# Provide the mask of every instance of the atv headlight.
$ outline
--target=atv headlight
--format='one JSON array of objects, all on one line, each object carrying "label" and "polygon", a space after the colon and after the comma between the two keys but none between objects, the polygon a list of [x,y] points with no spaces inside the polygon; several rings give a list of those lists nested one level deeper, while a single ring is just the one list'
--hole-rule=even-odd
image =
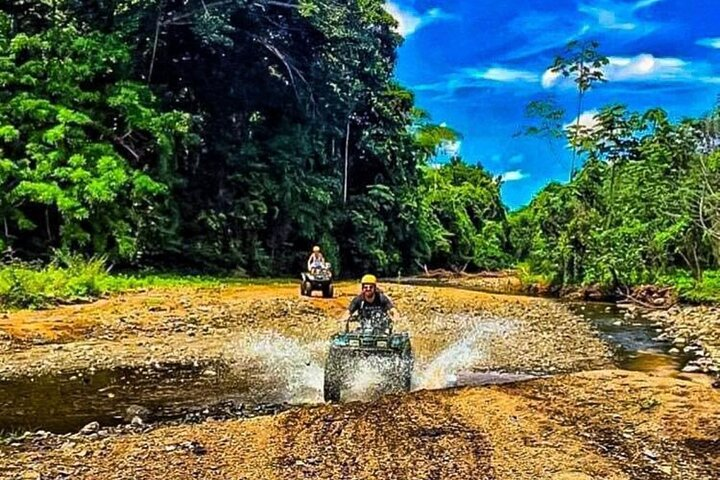
[{"label": "atv headlight", "polygon": [[360,343],[359,339],[353,339],[349,340],[349,345],[354,347],[358,347],[360,344]]},{"label": "atv headlight", "polygon": [[388,345],[386,340],[378,340],[376,344],[378,348],[387,348]]}]

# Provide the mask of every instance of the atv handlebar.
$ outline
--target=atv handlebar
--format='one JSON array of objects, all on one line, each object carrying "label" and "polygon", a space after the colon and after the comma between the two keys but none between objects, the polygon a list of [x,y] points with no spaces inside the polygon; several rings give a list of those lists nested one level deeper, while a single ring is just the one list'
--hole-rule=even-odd
[{"label": "atv handlebar", "polygon": [[[358,312],[354,312],[347,317],[345,321],[345,333],[350,333],[350,328],[349,326],[351,321],[356,321],[361,323],[362,321]],[[393,328],[393,320],[391,316],[384,311],[384,315],[387,319],[387,326],[388,334],[392,334]]]}]

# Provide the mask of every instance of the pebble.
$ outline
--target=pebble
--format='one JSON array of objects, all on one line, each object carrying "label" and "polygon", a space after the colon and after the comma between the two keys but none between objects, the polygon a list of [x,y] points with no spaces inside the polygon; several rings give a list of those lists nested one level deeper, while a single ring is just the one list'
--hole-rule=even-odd
[{"label": "pebble", "polygon": [[99,422],[98,424],[97,420],[86,425],[78,432],[84,435],[89,435],[94,434],[98,432],[100,427]]},{"label": "pebble", "polygon": [[695,373],[702,372],[702,368],[700,366],[692,364],[689,364],[682,368],[682,372],[689,373]]}]

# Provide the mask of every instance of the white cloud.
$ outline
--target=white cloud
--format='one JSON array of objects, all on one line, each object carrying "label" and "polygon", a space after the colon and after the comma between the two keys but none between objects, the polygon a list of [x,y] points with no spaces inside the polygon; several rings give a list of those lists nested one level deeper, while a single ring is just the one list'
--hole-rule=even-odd
[{"label": "white cloud", "polygon": [[502,182],[518,181],[529,177],[529,174],[523,173],[522,170],[515,170],[511,171],[508,171],[500,175],[500,178]]},{"label": "white cloud", "polygon": [[434,22],[444,20],[454,19],[455,17],[445,12],[441,9],[436,7],[429,10],[425,13],[421,14],[411,8],[403,7],[392,1],[387,1],[384,6],[385,10],[393,16],[398,23],[397,31],[401,36],[406,37],[412,34],[422,27]]},{"label": "white cloud", "polygon": [[561,77],[560,73],[552,71],[550,68],[543,73],[541,80],[541,83],[544,88],[549,88],[556,84]]},{"label": "white cloud", "polygon": [[421,25],[421,19],[416,12],[409,10],[403,10],[396,4],[392,2],[386,2],[384,6],[385,10],[393,16],[398,23],[397,30],[399,34],[405,37],[413,33]]},{"label": "white cloud", "polygon": [[669,79],[686,78],[689,74],[684,70],[688,63],[678,58],[666,57],[655,57],[651,54],[644,53],[633,57],[608,57],[610,62],[606,69],[606,78],[610,81],[657,79]]},{"label": "white cloud", "polygon": [[457,156],[460,152],[462,144],[463,143],[459,140],[455,141],[449,142],[443,142],[442,147],[443,152],[449,156],[453,157]]},{"label": "white cloud", "polygon": [[634,6],[635,9],[640,9],[645,8],[661,1],[663,0],[641,0],[637,2],[636,2]]},{"label": "white cloud", "polygon": [[456,20],[458,16],[445,12],[440,8],[436,7],[427,11],[427,13],[423,16],[427,19],[440,20]]},{"label": "white cloud", "polygon": [[501,67],[491,67],[483,70],[473,69],[465,69],[464,71],[469,77],[501,82],[515,82],[519,81],[524,82],[538,82],[538,75],[532,72]]},{"label": "white cloud", "polygon": [[582,13],[594,18],[598,26],[604,29],[630,31],[637,30],[646,33],[657,28],[657,24],[640,19],[636,15],[637,11],[648,7],[663,0],[641,0],[634,3],[619,2],[615,0],[596,0],[585,4],[580,4],[577,9]]},{"label": "white cloud", "polygon": [[465,68],[457,71],[445,76],[444,80],[435,83],[415,85],[410,88],[416,91],[430,91],[441,92],[451,96],[457,89],[485,87],[492,85],[505,84],[512,84],[516,85],[524,83],[529,84],[537,84],[540,80],[537,74],[533,72],[502,67],[488,67],[486,68]]},{"label": "white cloud", "polygon": [[597,21],[600,26],[608,29],[625,30],[631,30],[635,29],[637,25],[632,22],[625,22],[619,21],[618,16],[614,11],[598,8],[586,6],[581,6],[580,11],[596,17]]},{"label": "white cloud", "polygon": [[[591,130],[597,126],[598,122],[596,115],[599,113],[598,110],[590,110],[582,113],[579,117],[579,124]],[[565,129],[577,125],[578,121],[578,116],[570,122],[562,126]]]},{"label": "white cloud", "polygon": [[539,54],[558,50],[564,47],[568,42],[585,34],[591,27],[585,23],[579,26],[577,20],[572,16],[546,11],[540,12],[531,10],[519,9],[516,16],[507,23],[508,34],[510,38],[518,37],[532,40],[528,41],[513,42],[511,49],[499,59],[514,60],[530,57],[535,57]]},{"label": "white cloud", "polygon": [[711,48],[720,49],[720,37],[716,37],[714,38],[705,38],[701,39],[696,42],[698,45],[705,46]]}]

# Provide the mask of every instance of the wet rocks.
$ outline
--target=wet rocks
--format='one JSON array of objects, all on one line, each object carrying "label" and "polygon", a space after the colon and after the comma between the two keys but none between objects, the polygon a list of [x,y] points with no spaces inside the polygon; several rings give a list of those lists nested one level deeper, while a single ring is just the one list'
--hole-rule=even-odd
[{"label": "wet rocks", "polygon": [[131,405],[126,408],[124,413],[123,418],[126,422],[137,423],[136,419],[142,423],[146,423],[152,419],[152,412],[148,408],[138,405]]},{"label": "wet rocks", "polygon": [[692,356],[691,360],[687,366],[688,370],[693,372],[716,373],[720,372],[720,312],[717,307],[699,306],[674,306],[673,308],[661,313],[654,312],[647,315],[650,317],[656,319],[664,325],[665,331],[662,336],[670,341],[674,346],[670,353],[684,353]]},{"label": "wet rocks", "polygon": [[100,430],[100,426],[99,422],[95,421],[92,422],[84,426],[79,432],[80,434],[84,435],[88,435],[95,434]]}]

